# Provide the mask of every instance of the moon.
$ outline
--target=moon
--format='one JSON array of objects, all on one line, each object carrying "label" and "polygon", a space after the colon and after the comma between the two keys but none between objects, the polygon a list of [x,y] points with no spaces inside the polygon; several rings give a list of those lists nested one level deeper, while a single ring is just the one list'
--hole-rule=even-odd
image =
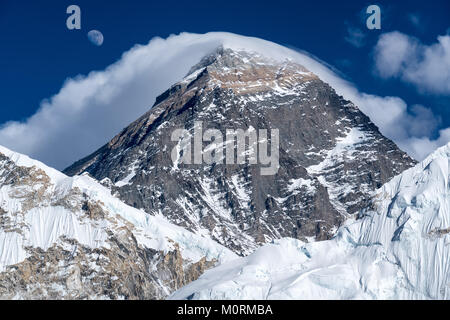
[{"label": "moon", "polygon": [[103,34],[100,31],[96,30],[90,30],[87,35],[89,40],[95,45],[97,46],[101,46],[103,44],[104,38]]}]

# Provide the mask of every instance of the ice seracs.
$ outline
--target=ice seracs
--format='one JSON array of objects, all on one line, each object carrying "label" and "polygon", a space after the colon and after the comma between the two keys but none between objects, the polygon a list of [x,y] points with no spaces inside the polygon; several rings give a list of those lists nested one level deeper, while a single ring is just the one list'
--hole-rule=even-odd
[{"label": "ice seracs", "polygon": [[264,246],[251,255],[222,265],[205,273],[202,277],[173,294],[171,299],[380,299],[450,299],[450,187],[449,180],[450,144],[437,150],[421,163],[394,178],[379,189],[368,208],[361,211],[361,217],[357,220],[349,219],[332,240],[311,243],[285,238]]}]

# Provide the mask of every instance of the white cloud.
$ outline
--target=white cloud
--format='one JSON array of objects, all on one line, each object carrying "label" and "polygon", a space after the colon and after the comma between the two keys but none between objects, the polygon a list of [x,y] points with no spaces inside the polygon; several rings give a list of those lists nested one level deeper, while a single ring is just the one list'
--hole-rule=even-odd
[{"label": "white cloud", "polygon": [[407,16],[407,17],[409,21],[414,27],[419,28],[421,27],[421,20],[419,14],[411,13],[410,12]]},{"label": "white cloud", "polygon": [[347,25],[347,34],[344,38],[346,41],[357,48],[362,48],[365,44],[366,35],[361,29]]},{"label": "white cloud", "polygon": [[415,105],[411,107],[409,113],[406,102],[398,97],[383,97],[356,92],[352,92],[348,96],[353,95],[352,101],[359,106],[362,111],[378,126],[383,135],[391,139],[403,150],[417,160],[422,160],[437,148],[450,142],[449,128],[440,131],[439,136],[435,139],[430,138],[438,127],[440,119],[433,114],[431,110],[419,105]]},{"label": "white cloud", "polygon": [[450,35],[438,36],[438,42],[428,46],[423,44],[417,39],[399,32],[391,32],[381,35],[375,48],[375,64],[377,73],[384,78],[398,78],[406,82],[414,84],[420,91],[438,94],[450,94]]},{"label": "white cloud", "polygon": [[427,156],[434,150],[450,142],[450,128],[446,128],[439,131],[439,135],[438,139],[434,140],[427,137],[411,137],[408,142],[408,148],[411,154],[415,154],[418,159],[423,159]]},{"label": "white cloud", "polygon": [[24,122],[12,122],[4,124],[0,130],[0,144],[38,159],[50,165],[61,169],[98,148],[110,139],[128,124],[150,109],[156,97],[188,72],[190,66],[198,62],[204,54],[220,44],[218,40],[205,39],[201,36],[191,35],[165,39],[155,38],[146,46],[136,46],[124,54],[120,60],[103,71],[93,72],[86,76],[80,76],[67,80],[59,92],[48,100],[42,102],[39,111]]},{"label": "white cloud", "polygon": [[427,138],[431,127],[436,125],[436,121],[430,111],[422,107],[416,107],[416,112],[409,115],[405,101],[397,97],[382,97],[361,93],[350,83],[340,77],[325,64],[304,53],[292,50],[261,39],[245,37],[227,33],[209,33],[204,35],[183,33],[166,39],[156,38],[144,46],[136,46],[124,54],[120,60],[103,71],[93,72],[86,76],[80,76],[66,81],[59,93],[42,103],[40,108],[34,115],[24,122],[12,122],[4,124],[0,129],[0,144],[14,150],[28,155],[60,169],[87,155],[105,143],[126,126],[148,110],[157,96],[185,75],[192,65],[196,64],[203,56],[211,52],[220,45],[237,49],[245,49],[258,52],[275,59],[291,58],[318,75],[341,95],[357,104],[379,127],[382,133],[392,139],[407,152],[419,159],[439,146],[450,140],[449,129],[441,132],[441,136],[434,141]]}]

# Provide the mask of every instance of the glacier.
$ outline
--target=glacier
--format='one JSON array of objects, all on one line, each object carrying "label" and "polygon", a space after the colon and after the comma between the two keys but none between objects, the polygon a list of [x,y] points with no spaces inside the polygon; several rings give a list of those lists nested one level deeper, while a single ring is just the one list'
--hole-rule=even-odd
[{"label": "glacier", "polygon": [[437,150],[422,162],[395,177],[376,191],[367,208],[361,211],[357,219],[348,219],[331,240],[319,242],[306,243],[296,239],[284,238],[261,247],[249,256],[230,261],[207,271],[198,279],[172,294],[169,299],[364,299],[450,299],[450,185],[449,180],[450,148],[449,144]]},{"label": "glacier", "polygon": [[[73,177],[69,177],[39,162],[0,146],[0,298],[28,299],[33,298],[75,298],[86,297],[94,299],[107,297],[82,288],[87,284],[83,281],[91,281],[97,275],[100,284],[105,275],[113,282],[128,281],[134,287],[134,280],[120,279],[107,269],[114,266],[113,261],[118,258],[119,265],[128,268],[126,262],[119,261],[129,256],[131,267],[143,273],[158,287],[155,296],[162,298],[170,293],[179,284],[167,284],[155,273],[165,273],[170,281],[170,272],[178,272],[182,282],[188,281],[186,277],[195,277],[196,271],[192,269],[236,259],[236,254],[212,240],[193,233],[181,227],[172,224],[160,214],[150,215],[142,210],[131,207],[112,195],[111,191],[86,174]],[[34,262],[44,263],[45,269],[30,273],[26,269]],[[173,264],[173,270],[153,270],[161,264]],[[137,257],[149,256],[139,262],[133,255]],[[77,289],[71,290],[74,277]],[[121,297],[112,292],[110,297]],[[22,282],[14,277],[24,277]],[[80,267],[85,273],[80,275]],[[79,270],[70,275],[71,270]],[[109,258],[110,263],[105,265]],[[117,250],[117,246],[123,250]]]}]

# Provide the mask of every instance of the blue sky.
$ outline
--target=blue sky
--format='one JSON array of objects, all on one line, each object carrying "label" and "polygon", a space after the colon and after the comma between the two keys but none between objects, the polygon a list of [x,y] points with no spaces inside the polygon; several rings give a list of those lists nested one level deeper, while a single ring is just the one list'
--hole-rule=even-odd
[{"label": "blue sky", "polygon": [[[269,2],[253,1],[101,1],[64,0],[19,1],[1,0],[0,5],[0,38],[2,42],[0,53],[0,92],[1,102],[0,123],[11,121],[24,121],[38,110],[42,100],[47,99],[59,92],[66,79],[95,70],[102,70],[121,58],[121,54],[136,44],[147,44],[154,36],[165,37],[183,32],[205,33],[211,31],[224,31],[266,39],[290,47],[305,50],[339,70],[341,76],[349,80],[364,92],[381,96],[394,96],[402,98],[410,107],[418,104],[430,109],[439,122],[429,135],[437,136],[439,129],[450,127],[450,93],[425,89],[409,76],[381,76],[375,69],[375,48],[382,34],[398,31],[425,46],[435,45],[438,36],[450,33],[450,0],[410,1],[286,1],[282,0]],[[372,4],[380,5],[382,12],[382,30],[367,30],[365,9]],[[72,4],[80,5],[82,12],[82,31],[68,30],[65,23],[67,17],[66,8]],[[104,34],[105,42],[100,48],[92,45],[85,34],[92,29],[98,29]]]}]

